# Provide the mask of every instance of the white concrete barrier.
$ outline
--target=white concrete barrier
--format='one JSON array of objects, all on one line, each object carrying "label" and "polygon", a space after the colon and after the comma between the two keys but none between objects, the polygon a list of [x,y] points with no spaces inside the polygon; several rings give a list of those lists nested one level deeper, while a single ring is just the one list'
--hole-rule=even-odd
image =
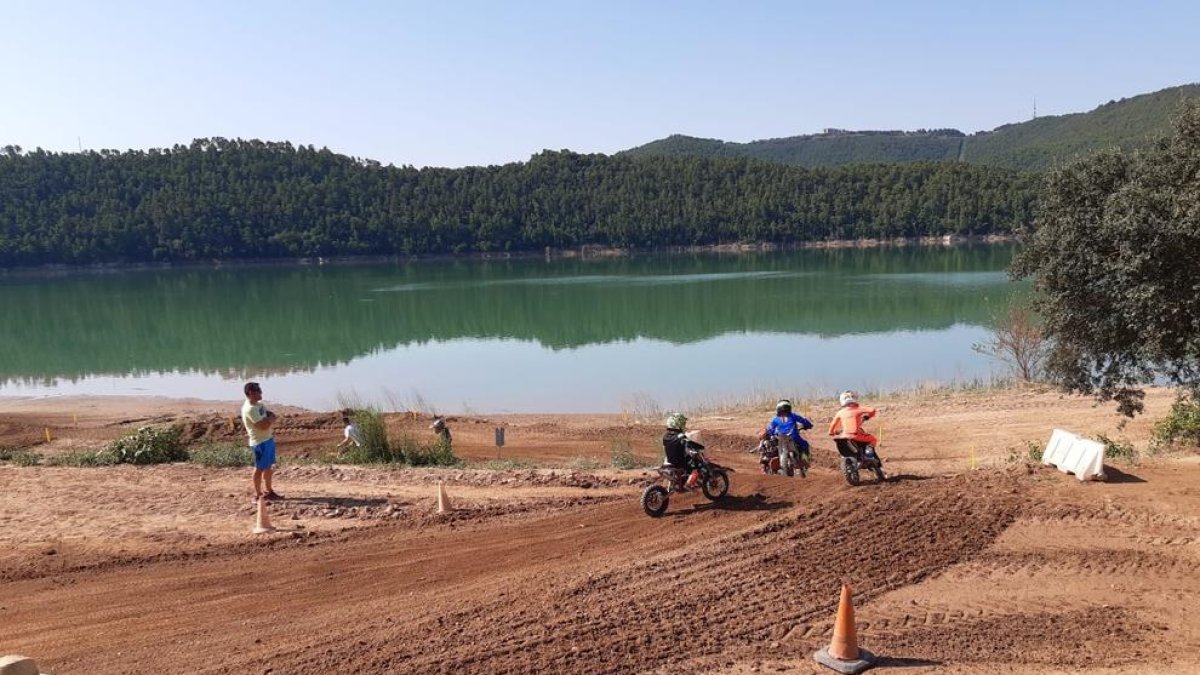
[{"label": "white concrete barrier", "polygon": [[1057,466],[1065,457],[1068,450],[1077,438],[1074,434],[1060,429],[1055,429],[1052,434],[1043,454],[1042,458],[1043,464]]},{"label": "white concrete barrier", "polygon": [[1055,466],[1062,472],[1074,474],[1079,480],[1104,479],[1103,465],[1104,453],[1104,445],[1096,441],[1078,436],[1060,429],[1055,429],[1043,453],[1043,464]]},{"label": "white concrete barrier", "polygon": [[33,659],[19,655],[9,655],[0,657],[0,675],[42,675],[39,668]]}]

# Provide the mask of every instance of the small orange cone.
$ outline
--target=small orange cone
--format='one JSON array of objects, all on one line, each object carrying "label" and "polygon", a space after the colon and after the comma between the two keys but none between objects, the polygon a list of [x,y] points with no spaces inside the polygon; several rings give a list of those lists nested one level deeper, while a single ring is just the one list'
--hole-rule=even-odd
[{"label": "small orange cone", "polygon": [[819,663],[840,673],[851,674],[859,673],[874,665],[875,659],[870,652],[859,648],[857,639],[853,605],[851,598],[851,587],[847,584],[843,584],[830,645],[814,654],[814,659]]},{"label": "small orange cone", "polygon": [[444,489],[444,484],[440,481],[438,482],[437,499],[437,514],[445,513],[453,510],[448,497]]},{"label": "small orange cone", "polygon": [[253,530],[253,533],[258,534],[267,533],[276,531],[276,529],[271,523],[269,513],[267,506],[267,500],[263,497],[259,497],[257,501],[257,512],[256,525]]}]

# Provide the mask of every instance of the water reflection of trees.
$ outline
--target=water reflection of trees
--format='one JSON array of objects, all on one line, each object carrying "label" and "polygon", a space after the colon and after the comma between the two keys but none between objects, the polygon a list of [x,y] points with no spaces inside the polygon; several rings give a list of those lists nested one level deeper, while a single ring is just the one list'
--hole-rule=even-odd
[{"label": "water reflection of trees", "polygon": [[1001,271],[1011,254],[1010,248],[809,251],[748,256],[676,256],[594,261],[449,261],[404,265],[166,270],[43,278],[6,279],[0,286],[0,297],[13,320],[0,327],[0,376],[9,381],[108,373],[196,372],[230,374],[309,371],[401,346],[459,339],[512,339],[533,341],[557,349],[645,338],[684,344],[731,333],[780,332],[835,337],[846,334],[942,329],[958,323],[985,324],[1010,290]]}]

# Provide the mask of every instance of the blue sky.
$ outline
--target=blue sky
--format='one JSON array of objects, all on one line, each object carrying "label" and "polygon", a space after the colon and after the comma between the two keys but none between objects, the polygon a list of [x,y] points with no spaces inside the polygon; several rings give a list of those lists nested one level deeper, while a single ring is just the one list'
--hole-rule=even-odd
[{"label": "blue sky", "polygon": [[0,0],[0,144],[54,150],[163,147],[211,136],[288,140],[394,164],[461,166],[520,162],[545,148],[611,153],[674,133],[738,141],[812,133],[827,127],[878,129],[952,127],[971,132],[1030,118],[1034,97],[1041,115],[1086,111],[1106,101],[1200,80],[1200,2],[979,2],[863,2],[623,0],[314,2],[309,0],[86,2]]}]

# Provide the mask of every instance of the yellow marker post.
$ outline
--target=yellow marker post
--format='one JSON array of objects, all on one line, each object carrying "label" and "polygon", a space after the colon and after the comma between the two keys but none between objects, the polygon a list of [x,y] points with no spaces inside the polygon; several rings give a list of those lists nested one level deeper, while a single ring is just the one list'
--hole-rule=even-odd
[{"label": "yellow marker post", "polygon": [[883,431],[884,429],[882,424],[880,423],[877,438],[877,450],[882,447],[883,437]]},{"label": "yellow marker post", "polygon": [[971,447],[969,454],[970,470],[977,470],[977,458],[975,448]]},{"label": "yellow marker post", "polygon": [[73,424],[77,426],[78,424],[78,418],[77,413],[73,413]]},{"label": "yellow marker post", "polygon": [[48,428],[44,428],[45,438],[47,443],[53,442],[52,441],[52,437],[50,432]]},{"label": "yellow marker post", "polygon": [[231,416],[228,420],[229,426],[229,430],[232,431],[235,429],[234,418]]}]

